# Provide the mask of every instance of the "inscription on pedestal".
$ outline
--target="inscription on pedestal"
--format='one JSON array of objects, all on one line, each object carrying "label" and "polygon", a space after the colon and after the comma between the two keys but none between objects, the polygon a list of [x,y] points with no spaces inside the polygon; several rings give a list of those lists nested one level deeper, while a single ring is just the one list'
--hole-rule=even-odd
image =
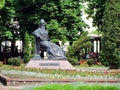
[{"label": "inscription on pedestal", "polygon": [[71,70],[76,69],[66,60],[31,60],[27,63],[26,68],[32,68],[45,69],[73,69]]},{"label": "inscription on pedestal", "polygon": [[60,66],[59,63],[39,63],[39,66]]}]

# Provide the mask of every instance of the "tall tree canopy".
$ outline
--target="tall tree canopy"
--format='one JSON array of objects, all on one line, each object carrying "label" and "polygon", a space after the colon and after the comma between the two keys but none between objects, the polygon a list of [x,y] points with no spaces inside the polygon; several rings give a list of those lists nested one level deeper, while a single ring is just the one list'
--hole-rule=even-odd
[{"label": "tall tree canopy", "polygon": [[92,17],[93,17],[93,21],[94,25],[98,26],[98,29],[103,32],[102,39],[102,61],[103,63],[111,68],[120,68],[120,1],[118,0],[87,0],[88,2],[88,8],[87,12],[91,18]]},{"label": "tall tree canopy", "polygon": [[[4,34],[4,36],[7,36],[8,37],[11,36],[10,27],[9,27],[12,22],[11,21],[11,19],[15,17],[15,10],[14,10],[14,4],[13,4],[14,3],[13,0],[1,0],[4,3],[4,6],[0,9],[0,34]],[[1,4],[3,4],[1,3]],[[6,32],[7,32],[7,33]],[[5,35],[6,34],[6,35]]]},{"label": "tall tree canopy", "polygon": [[102,52],[104,56],[103,57],[104,60],[107,60],[107,63],[106,64],[111,68],[120,68],[120,1],[118,0],[107,0],[106,4],[105,5],[105,9],[103,19],[102,29],[100,29],[104,32],[102,42]]},{"label": "tall tree canopy", "polygon": [[88,17],[92,17],[93,21],[93,26],[97,26],[98,28],[98,30],[100,30],[102,26],[101,26],[103,22],[102,20],[104,15],[103,14],[105,7],[106,0],[86,0],[84,1],[88,3],[88,10],[87,8],[86,12],[88,15]]},{"label": "tall tree canopy", "polygon": [[72,41],[76,40],[79,36],[78,32],[82,32],[82,28],[80,27],[85,27],[85,25],[83,21],[80,16],[82,16],[81,15],[80,11],[82,7],[81,6],[79,3],[79,0],[46,0],[45,1],[41,0],[15,0],[16,5],[15,3],[16,16],[20,22],[21,27],[21,31],[24,35],[24,31],[28,31],[30,33],[37,28],[39,24],[39,20],[42,18],[44,18],[47,23],[47,28],[49,31],[50,38],[55,39],[55,38],[62,41],[67,40]]},{"label": "tall tree canopy", "polygon": [[[14,24],[14,20],[19,22],[20,26],[20,28],[18,30],[24,42],[25,40],[28,41],[25,38],[25,32],[28,32],[28,34],[32,34],[33,30],[35,30],[39,25],[39,21],[41,18],[45,19],[46,23],[46,27],[49,32],[50,39],[55,42],[60,40],[63,41],[68,41],[72,42],[78,39],[80,35],[78,34],[83,31],[82,27],[86,27],[86,26],[81,17],[81,10],[82,6],[79,2],[81,1],[77,0],[0,0],[1,1],[5,1],[5,3],[3,7],[1,9],[1,4],[2,6],[4,2],[2,3],[0,3],[0,36],[2,33],[5,37],[7,36],[11,36],[14,38],[10,40],[12,41],[11,48],[11,52],[13,53],[15,42],[15,37],[18,37],[18,33],[17,35],[16,32],[16,28],[11,28],[11,24],[12,26]],[[7,34],[6,32],[7,30]],[[7,35],[4,35],[5,34]]]},{"label": "tall tree canopy", "polygon": [[0,9],[4,6],[5,2],[5,0],[0,0]]}]

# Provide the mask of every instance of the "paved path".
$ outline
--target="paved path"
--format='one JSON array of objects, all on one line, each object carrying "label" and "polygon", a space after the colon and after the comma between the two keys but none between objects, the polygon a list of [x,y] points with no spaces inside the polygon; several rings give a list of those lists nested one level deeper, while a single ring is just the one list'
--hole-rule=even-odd
[{"label": "paved path", "polygon": [[1,87],[0,85],[0,90],[22,90],[23,87],[19,86],[3,86]]},{"label": "paved path", "polygon": [[23,86],[4,86],[0,81],[0,90],[21,90],[25,87]]}]

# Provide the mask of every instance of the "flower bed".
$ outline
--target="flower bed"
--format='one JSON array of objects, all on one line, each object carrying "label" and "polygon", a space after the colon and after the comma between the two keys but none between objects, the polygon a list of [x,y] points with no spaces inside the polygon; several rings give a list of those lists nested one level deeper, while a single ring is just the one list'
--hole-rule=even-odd
[{"label": "flower bed", "polygon": [[28,77],[33,78],[50,78],[55,79],[53,78],[58,79],[85,79],[90,80],[94,79],[98,80],[102,79],[106,80],[104,79],[120,79],[120,70],[96,70],[98,71],[94,70],[90,70],[86,71],[82,70],[58,70],[42,69],[38,69],[19,67],[7,66],[9,67],[2,67],[1,73],[4,75],[6,75],[12,78],[16,77],[17,78],[24,78]]},{"label": "flower bed", "polygon": [[79,69],[73,70],[58,70],[44,69],[40,69],[26,68],[22,67],[4,66],[6,67],[1,67],[0,70],[1,68],[0,72],[3,76],[3,78],[0,78],[3,82],[4,83],[6,84],[4,85],[22,85],[24,82],[24,84],[41,83],[49,83],[47,82],[51,83],[55,82],[59,83],[63,83],[78,82],[100,82],[104,83],[108,82],[113,83],[119,83],[120,81],[120,70],[105,70],[107,69],[103,70],[83,70]]}]

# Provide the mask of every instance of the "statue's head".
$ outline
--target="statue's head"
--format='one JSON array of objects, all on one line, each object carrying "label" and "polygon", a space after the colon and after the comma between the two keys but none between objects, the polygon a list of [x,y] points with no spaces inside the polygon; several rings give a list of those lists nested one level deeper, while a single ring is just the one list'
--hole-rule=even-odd
[{"label": "statue's head", "polygon": [[44,19],[40,19],[40,26],[44,26],[45,24],[45,23]]},{"label": "statue's head", "polygon": [[42,24],[46,23],[45,22],[44,19],[41,19],[40,22]]}]

